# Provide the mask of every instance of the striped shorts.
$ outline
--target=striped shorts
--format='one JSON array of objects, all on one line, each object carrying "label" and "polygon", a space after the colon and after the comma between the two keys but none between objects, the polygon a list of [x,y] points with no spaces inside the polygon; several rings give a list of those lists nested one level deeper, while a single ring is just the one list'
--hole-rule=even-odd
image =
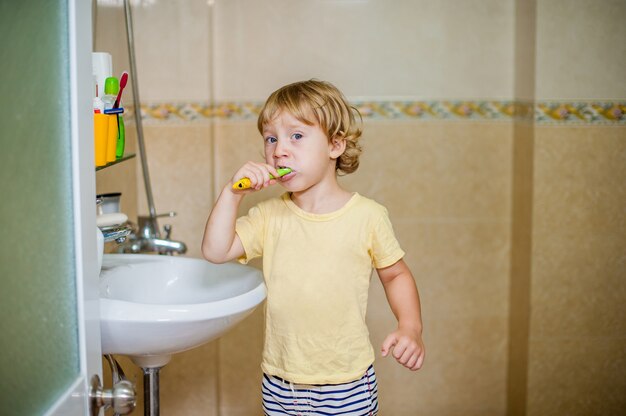
[{"label": "striped shorts", "polygon": [[378,414],[377,382],[373,366],[370,366],[364,376],[358,380],[342,384],[328,385],[312,385],[294,384],[280,378],[264,374],[262,385],[262,403],[265,416],[289,415],[294,416],[374,416]]}]

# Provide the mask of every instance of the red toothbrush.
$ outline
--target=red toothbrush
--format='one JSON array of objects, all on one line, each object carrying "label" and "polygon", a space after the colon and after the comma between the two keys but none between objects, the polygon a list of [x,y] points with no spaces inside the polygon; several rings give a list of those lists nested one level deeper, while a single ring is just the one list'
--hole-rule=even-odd
[{"label": "red toothbrush", "polygon": [[127,83],[128,77],[128,72],[124,71],[121,77],[119,85],[120,87],[119,91],[114,104],[112,108],[119,108],[120,104],[121,97],[123,90],[125,87]]}]

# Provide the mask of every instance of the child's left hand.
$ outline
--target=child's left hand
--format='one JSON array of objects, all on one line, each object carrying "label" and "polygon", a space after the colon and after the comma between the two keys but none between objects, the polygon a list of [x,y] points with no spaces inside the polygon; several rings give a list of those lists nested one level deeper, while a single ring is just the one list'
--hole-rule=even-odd
[{"label": "child's left hand", "polygon": [[392,354],[396,361],[412,371],[416,371],[422,367],[425,356],[425,349],[421,335],[418,331],[400,328],[387,336],[382,345],[381,351],[383,357],[387,357],[390,351],[393,350]]}]

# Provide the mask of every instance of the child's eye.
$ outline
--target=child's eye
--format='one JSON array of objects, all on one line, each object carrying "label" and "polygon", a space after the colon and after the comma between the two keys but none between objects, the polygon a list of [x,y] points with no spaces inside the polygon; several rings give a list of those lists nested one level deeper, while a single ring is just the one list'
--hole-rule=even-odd
[{"label": "child's eye", "polygon": [[265,138],[265,142],[268,144],[272,144],[276,142],[277,140],[276,138],[272,136],[269,136]]},{"label": "child's eye", "polygon": [[296,140],[300,140],[303,136],[302,134],[298,133],[294,133],[291,137]]}]

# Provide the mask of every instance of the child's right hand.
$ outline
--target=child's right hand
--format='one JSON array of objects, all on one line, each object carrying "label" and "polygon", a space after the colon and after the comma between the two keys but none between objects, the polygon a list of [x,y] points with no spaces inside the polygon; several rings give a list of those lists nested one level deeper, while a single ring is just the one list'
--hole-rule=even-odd
[{"label": "child's right hand", "polygon": [[[234,175],[229,184],[229,189],[234,193],[238,194],[254,192],[274,184],[276,183],[276,179],[270,179],[270,174],[275,177],[279,176],[275,168],[268,164],[249,161],[240,168]],[[248,178],[250,181],[250,188],[240,190],[233,188],[234,184],[243,178]]]}]

